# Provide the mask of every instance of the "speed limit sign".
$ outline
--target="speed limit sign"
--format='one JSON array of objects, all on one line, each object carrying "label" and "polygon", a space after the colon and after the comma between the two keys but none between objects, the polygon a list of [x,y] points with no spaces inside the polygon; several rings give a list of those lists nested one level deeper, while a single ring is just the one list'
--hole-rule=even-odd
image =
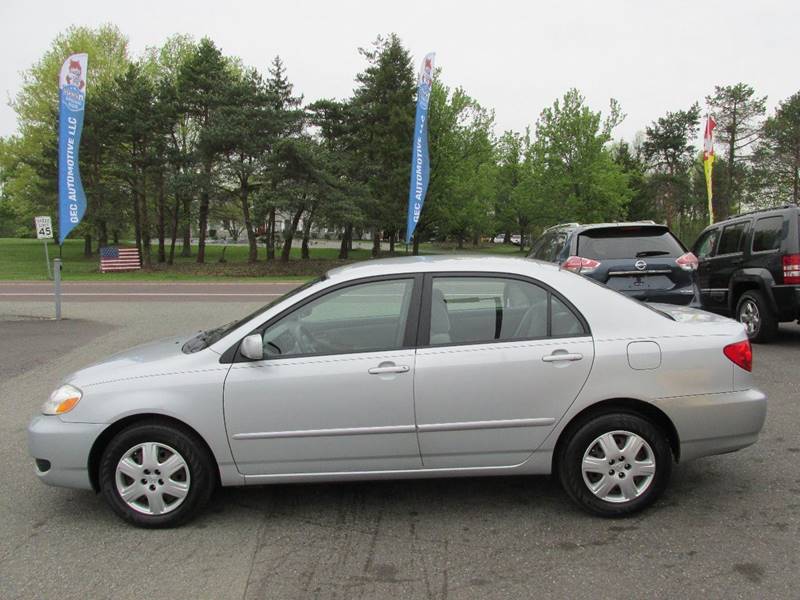
[{"label": "speed limit sign", "polygon": [[53,234],[51,216],[37,216],[35,219],[35,226],[37,237],[37,239],[53,239]]}]

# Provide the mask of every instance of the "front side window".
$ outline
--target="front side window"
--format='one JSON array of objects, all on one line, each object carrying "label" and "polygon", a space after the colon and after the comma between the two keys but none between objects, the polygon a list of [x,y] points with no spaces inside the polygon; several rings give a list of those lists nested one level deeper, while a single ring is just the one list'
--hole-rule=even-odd
[{"label": "front side window", "polygon": [[788,223],[781,215],[757,219],[753,233],[752,252],[765,252],[780,249],[783,240],[788,232]]},{"label": "front side window", "polygon": [[585,334],[584,326],[574,312],[546,289],[530,282],[510,278],[492,277],[434,277],[431,292],[430,345],[461,344],[543,338],[550,336],[572,336]]},{"label": "front side window", "polygon": [[707,258],[713,254],[719,234],[719,229],[712,229],[703,234],[696,244],[694,253],[697,257],[699,259]]},{"label": "front side window", "polygon": [[528,257],[540,260],[547,260],[547,256],[549,252],[553,238],[555,237],[554,233],[546,233],[535,242]]},{"label": "front side window", "polygon": [[566,240],[566,232],[562,231],[554,231],[544,235],[536,242],[531,251],[528,257],[549,262],[556,262]]},{"label": "front side window", "polygon": [[719,247],[716,254],[719,255],[731,254],[741,252],[742,248],[742,240],[745,232],[746,222],[741,222],[736,224],[728,225],[723,229],[719,244]]},{"label": "front side window", "polygon": [[265,358],[270,358],[314,354],[335,354],[399,349],[403,347],[408,313],[414,282],[413,278],[387,281],[377,281],[354,285],[333,291],[300,307],[267,328],[262,334]]}]

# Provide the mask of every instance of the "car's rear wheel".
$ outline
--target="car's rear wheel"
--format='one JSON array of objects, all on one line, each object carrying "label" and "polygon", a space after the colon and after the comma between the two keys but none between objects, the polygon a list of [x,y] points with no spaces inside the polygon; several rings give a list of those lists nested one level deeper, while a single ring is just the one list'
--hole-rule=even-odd
[{"label": "car's rear wheel", "polygon": [[770,309],[763,294],[755,289],[744,293],[737,302],[736,315],[738,320],[744,324],[749,338],[752,342],[763,343],[771,341],[776,335],[778,328],[778,320]]},{"label": "car's rear wheel", "polygon": [[624,516],[641,510],[653,503],[663,491],[669,479],[672,465],[672,453],[667,439],[663,432],[646,419],[631,413],[610,413],[593,418],[576,429],[563,447],[558,460],[558,474],[563,487],[572,500],[588,512],[605,517]]},{"label": "car's rear wheel", "polygon": [[207,502],[216,484],[212,461],[203,445],[188,431],[162,423],[150,422],[133,425],[119,432],[106,447],[101,458],[99,476],[101,491],[115,512],[125,520],[138,526],[155,528],[176,526],[193,517]]}]

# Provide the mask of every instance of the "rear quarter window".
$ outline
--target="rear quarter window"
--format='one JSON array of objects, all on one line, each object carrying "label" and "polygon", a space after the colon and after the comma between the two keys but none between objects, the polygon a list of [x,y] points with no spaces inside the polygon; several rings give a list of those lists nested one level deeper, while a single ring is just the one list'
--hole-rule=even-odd
[{"label": "rear quarter window", "polygon": [[752,252],[766,252],[780,249],[783,241],[788,233],[788,220],[779,215],[757,219],[754,229],[752,245]]},{"label": "rear quarter window", "polygon": [[589,230],[581,234],[578,239],[577,254],[581,257],[600,260],[633,258],[639,256],[663,256],[680,257],[684,252],[683,248],[670,231],[663,228],[647,227],[622,227],[616,228]]}]

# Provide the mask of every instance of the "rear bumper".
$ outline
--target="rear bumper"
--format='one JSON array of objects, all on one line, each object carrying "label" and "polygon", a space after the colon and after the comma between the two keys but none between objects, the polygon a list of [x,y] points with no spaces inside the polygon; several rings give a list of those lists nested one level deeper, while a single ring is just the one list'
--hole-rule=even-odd
[{"label": "rear bumper", "polygon": [[676,428],[680,443],[680,460],[689,460],[704,456],[720,454],[735,451],[755,443],[765,421],[767,405],[766,396],[756,388],[737,392],[687,396],[659,399],[654,402],[670,419]]},{"label": "rear bumper", "polygon": [[41,482],[51,485],[92,490],[88,469],[89,454],[93,444],[104,428],[104,424],[68,423],[63,421],[57,416],[38,415],[30,423],[28,429],[28,445],[30,453],[36,462],[35,471]]},{"label": "rear bumper", "polygon": [[792,285],[777,285],[772,287],[772,294],[778,318],[781,321],[793,321],[800,318],[800,286]]},{"label": "rear bumper", "polygon": [[689,305],[695,298],[695,290],[693,286],[684,286],[686,287],[676,288],[669,290],[648,290],[639,292],[635,291],[620,290],[621,293],[641,301],[657,303],[663,303],[679,305]]}]

